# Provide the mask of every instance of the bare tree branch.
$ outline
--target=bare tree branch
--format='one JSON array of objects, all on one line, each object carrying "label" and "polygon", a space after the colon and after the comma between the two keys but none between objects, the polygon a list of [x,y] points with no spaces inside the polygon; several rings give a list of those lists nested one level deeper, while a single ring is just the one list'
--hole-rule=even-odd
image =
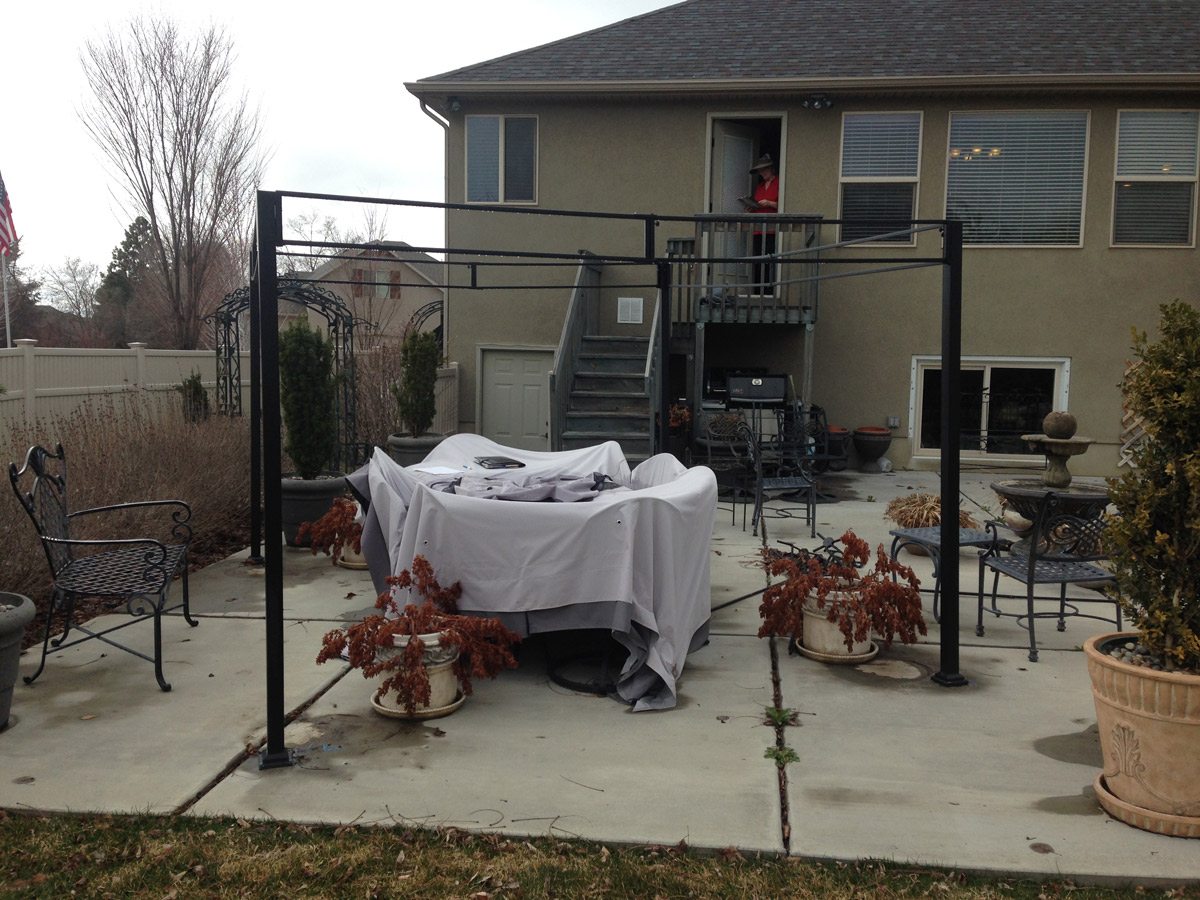
[{"label": "bare tree branch", "polygon": [[232,83],[233,47],[226,33],[214,25],[196,36],[183,35],[172,21],[158,18],[135,18],[118,32],[110,29],[104,37],[86,43],[80,60],[92,94],[79,117],[107,159],[120,184],[124,206],[131,217],[142,215],[150,222],[151,243],[165,310],[170,317],[176,346],[193,349],[201,341],[201,317],[213,309],[228,290],[240,283],[254,189],[261,179],[265,160],[259,151],[260,123],[245,94],[234,96]]}]

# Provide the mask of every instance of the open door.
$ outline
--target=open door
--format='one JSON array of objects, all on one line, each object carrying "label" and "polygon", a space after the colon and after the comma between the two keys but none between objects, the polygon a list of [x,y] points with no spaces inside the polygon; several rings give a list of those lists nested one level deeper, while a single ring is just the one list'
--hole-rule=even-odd
[{"label": "open door", "polygon": [[[733,120],[713,120],[709,213],[716,215],[737,215],[745,212],[745,207],[739,198],[752,194],[754,178],[749,171],[759,153],[759,128]],[[723,257],[747,256],[750,252],[749,235],[736,230],[712,232],[711,246],[704,249],[705,255]],[[747,282],[750,277],[750,264],[734,263],[714,263],[706,281],[713,286],[734,285]]]}]

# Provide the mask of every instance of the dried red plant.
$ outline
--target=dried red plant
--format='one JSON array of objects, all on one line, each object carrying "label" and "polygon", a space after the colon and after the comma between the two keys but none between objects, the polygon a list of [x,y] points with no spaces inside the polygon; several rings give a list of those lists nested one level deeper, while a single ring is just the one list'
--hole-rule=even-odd
[{"label": "dried red plant", "polygon": [[849,529],[840,537],[841,553],[833,556],[807,555],[803,557],[772,555],[764,557],[764,565],[770,575],[783,578],[767,589],[760,605],[761,625],[757,636],[781,635],[800,640],[803,630],[803,607],[825,611],[828,621],[836,623],[845,638],[848,651],[857,643],[877,637],[888,647],[897,636],[903,643],[915,643],[918,633],[925,636],[927,629],[922,613],[919,583],[912,569],[888,557],[881,543],[876,550],[874,569],[864,569],[870,557],[870,546]]},{"label": "dried red plant", "polygon": [[316,521],[301,523],[297,532],[297,539],[301,544],[308,537],[313,556],[320,552],[332,556],[333,563],[337,563],[348,546],[354,553],[361,553],[362,525],[355,521],[359,507],[354,501],[346,497],[340,497],[334,500],[329,510]]},{"label": "dried red plant", "polygon": [[[375,605],[382,613],[370,615],[353,625],[326,633],[317,663],[340,658],[344,651],[351,667],[360,669],[366,679],[386,675],[380,686],[381,695],[395,694],[410,716],[430,701],[430,684],[425,662],[427,647],[423,636],[438,635],[438,647],[458,652],[452,667],[463,696],[472,694],[472,678],[492,678],[505,668],[515,668],[517,664],[511,648],[521,639],[495,619],[457,613],[457,601],[461,594],[461,583],[441,587],[429,562],[420,554],[413,559],[412,568],[388,578],[389,589],[380,594]],[[415,594],[421,601],[401,606],[397,596]]]}]

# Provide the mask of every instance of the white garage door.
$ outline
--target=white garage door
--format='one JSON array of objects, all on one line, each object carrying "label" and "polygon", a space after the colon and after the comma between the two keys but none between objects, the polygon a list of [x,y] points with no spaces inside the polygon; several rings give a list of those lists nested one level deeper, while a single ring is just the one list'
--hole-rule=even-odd
[{"label": "white garage door", "polygon": [[482,351],[481,380],[481,434],[506,446],[532,450],[545,450],[549,448],[549,428],[548,373],[553,364],[553,351],[486,349]]}]

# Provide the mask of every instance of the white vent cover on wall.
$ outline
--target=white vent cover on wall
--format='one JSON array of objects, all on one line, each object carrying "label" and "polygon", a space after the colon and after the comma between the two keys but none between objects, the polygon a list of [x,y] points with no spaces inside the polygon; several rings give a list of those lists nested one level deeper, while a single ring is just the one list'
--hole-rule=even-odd
[{"label": "white vent cover on wall", "polygon": [[617,322],[621,324],[641,324],[643,320],[643,297],[618,297]]}]

